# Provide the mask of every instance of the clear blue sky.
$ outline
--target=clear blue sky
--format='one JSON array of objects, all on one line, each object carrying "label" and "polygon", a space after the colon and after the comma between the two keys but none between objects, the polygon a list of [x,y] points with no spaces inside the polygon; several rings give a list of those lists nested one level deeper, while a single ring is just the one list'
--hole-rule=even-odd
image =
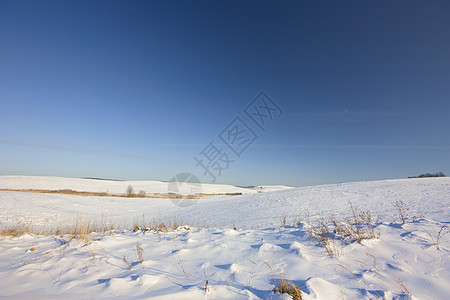
[{"label": "clear blue sky", "polygon": [[[193,160],[212,140],[235,161],[216,181],[240,185],[271,184],[302,185],[405,177],[422,173],[441,171],[450,176],[450,1],[83,1],[0,1],[0,174],[44,175],[168,180],[179,172],[192,172],[205,182],[211,182]],[[260,91],[264,91],[285,111],[281,117],[270,121],[265,132],[254,126],[242,110]],[[238,158],[220,142],[219,134],[238,115],[259,136]]]}]

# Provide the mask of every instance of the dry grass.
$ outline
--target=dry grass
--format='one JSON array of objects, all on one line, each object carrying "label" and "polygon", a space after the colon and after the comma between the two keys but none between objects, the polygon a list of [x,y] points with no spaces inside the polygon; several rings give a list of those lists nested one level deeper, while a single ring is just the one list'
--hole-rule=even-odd
[{"label": "dry grass", "polygon": [[209,291],[209,282],[210,281],[206,280],[204,288],[204,290],[205,296]]},{"label": "dry grass", "polygon": [[103,234],[118,229],[114,225],[110,224],[106,221],[106,217],[102,216],[100,220],[91,219],[86,220],[80,215],[75,219],[74,223],[71,228],[70,227],[67,233],[63,231],[59,234],[67,234],[71,235],[71,239],[75,239],[90,240],[92,233],[99,233]]},{"label": "dry grass", "polygon": [[110,197],[118,196],[120,196],[116,194],[112,194],[104,192],[95,192],[77,191],[69,189],[53,190],[33,189],[0,189],[0,191],[8,191],[21,192],[40,193],[61,194],[73,195],[88,196],[112,196]]},{"label": "dry grass", "polygon": [[325,216],[321,215],[315,225],[312,225],[309,219],[309,213],[307,218],[308,230],[308,234],[310,238],[315,240],[321,244],[327,252],[330,258],[339,257],[342,253],[342,246],[339,241],[339,239],[343,239],[350,243],[354,242],[361,243],[366,239],[374,239],[379,237],[380,235],[379,231],[375,228],[376,221],[371,212],[369,211],[365,211],[359,212],[349,200],[349,207],[351,211],[351,217],[344,220],[340,220],[334,216],[327,218]]},{"label": "dry grass", "polygon": [[189,276],[185,269],[182,261],[180,257],[178,255],[178,264],[180,267],[185,277],[188,278]]},{"label": "dry grass", "polygon": [[131,265],[128,261],[125,256],[123,256],[123,260],[125,264],[126,264],[128,269],[131,270],[132,266]]},{"label": "dry grass", "polygon": [[149,230],[149,226],[145,218],[145,214],[143,214],[141,219],[135,219],[133,223],[133,231],[137,231],[141,230],[143,231],[147,231]]},{"label": "dry grass", "polygon": [[332,216],[331,221],[334,227],[333,231],[336,235],[341,236],[350,242],[357,241],[355,242],[361,243],[365,239],[373,239],[378,238],[380,234],[378,230],[374,227],[377,222],[370,211],[364,211],[360,212],[353,206],[352,201],[348,203],[352,213],[352,217],[347,219],[343,222],[338,220],[336,217]]},{"label": "dry grass", "polygon": [[339,257],[341,253],[341,248],[337,241],[335,240],[334,235],[330,230],[325,217],[321,216],[316,226],[309,226],[308,231],[309,237],[315,240],[321,244],[326,251],[330,258]]},{"label": "dry grass", "polygon": [[[272,278],[274,282],[275,287],[272,291],[277,292],[280,294],[280,298],[281,300],[281,295],[286,293],[287,294],[291,296],[294,300],[301,300],[302,298],[302,293],[299,287],[292,282],[293,281],[286,279],[281,273],[279,277],[275,276],[275,273],[273,269],[268,262],[264,261],[263,262],[269,269],[271,273]],[[249,261],[255,264],[252,260],[249,259]]]},{"label": "dry grass", "polygon": [[400,221],[404,224],[406,223],[406,219],[408,215],[408,213],[409,207],[401,200],[399,200],[391,204],[393,204],[393,205],[396,209],[398,213]]},{"label": "dry grass", "polygon": [[33,233],[33,229],[31,223],[32,222],[21,221],[17,221],[17,223],[8,226],[3,224],[0,230],[0,236],[18,237],[25,234],[29,234]]},{"label": "dry grass", "polygon": [[205,295],[209,292],[210,288],[209,287],[209,282],[211,279],[216,273],[217,272],[213,272],[211,275],[207,276],[206,273],[206,265],[203,265],[203,271],[206,282],[205,281],[204,291]]},{"label": "dry grass", "polygon": [[[153,221],[150,226],[150,229],[155,230],[159,232],[165,232],[165,233],[176,230],[177,229],[181,226],[182,222],[181,222],[175,217],[164,220],[158,219],[153,220]],[[186,230],[190,227],[185,227]]]},{"label": "dry grass", "polygon": [[[60,227],[44,228],[41,226],[34,227],[31,221],[23,221],[23,220],[3,222],[0,223],[0,236],[17,237],[27,234],[40,235],[55,235],[59,236],[68,235],[70,240],[76,239],[89,240],[93,238],[92,233],[103,234],[112,233],[113,231],[126,229],[115,225],[107,221],[107,218],[103,214],[100,219],[82,217],[84,216],[78,214],[72,225]],[[132,229],[134,231],[142,230],[143,231],[154,231],[158,233],[166,233],[174,231],[181,228],[189,231],[190,227],[183,224],[177,217],[162,219],[155,219],[152,221],[146,221],[144,214],[141,219],[138,219],[133,222]]]},{"label": "dry grass", "polygon": [[77,191],[69,189],[54,190],[34,189],[0,189],[0,191],[26,192],[35,193],[65,194],[68,195],[89,196],[112,197],[142,198],[161,199],[193,199],[209,197],[220,196],[233,196],[242,195],[242,193],[226,193],[212,194],[200,193],[193,195],[183,195],[171,192],[167,193],[147,193],[141,189],[137,194],[132,190],[127,190],[125,194],[102,192],[97,192]]},{"label": "dry grass", "polygon": [[437,234],[435,232],[434,236],[428,231],[424,229],[423,230],[429,235],[433,245],[439,246],[440,243],[444,235],[450,233],[450,231],[446,225],[443,225]]},{"label": "dry grass", "polygon": [[[181,226],[182,222],[179,221],[176,217],[170,218],[164,220],[159,218],[160,219],[154,219],[150,221],[145,220],[145,216],[143,215],[141,220],[135,220],[133,224],[133,231],[137,231],[139,230],[146,231],[150,231],[163,232],[165,233],[173,231],[177,229]],[[183,228],[188,229],[190,228],[186,226]]]},{"label": "dry grass", "polygon": [[80,214],[74,221],[72,225],[68,226],[49,229],[44,228],[40,229],[33,227],[31,221],[25,221],[19,220],[12,224],[8,224],[2,223],[0,231],[0,236],[4,236],[17,237],[25,234],[44,235],[70,235],[70,240],[74,239],[91,240],[90,234],[97,233],[105,234],[117,229],[119,228],[107,222],[106,217],[104,216],[97,220],[92,218],[90,219],[83,218]]},{"label": "dry grass", "polygon": [[273,291],[277,291],[281,295],[286,293],[287,294],[291,296],[293,300],[301,300],[302,298],[302,293],[299,287],[291,281],[283,278],[279,278],[281,279],[278,279],[278,283]]},{"label": "dry grass", "polygon": [[139,241],[135,243],[138,259],[141,264],[145,259],[144,258],[144,250],[141,243]]}]

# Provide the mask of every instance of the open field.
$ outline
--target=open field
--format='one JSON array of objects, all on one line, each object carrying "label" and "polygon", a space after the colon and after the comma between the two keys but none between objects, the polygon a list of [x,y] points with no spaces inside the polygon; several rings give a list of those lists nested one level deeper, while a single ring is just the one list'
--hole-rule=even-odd
[{"label": "open field", "polygon": [[[0,191],[26,192],[33,193],[63,194],[66,195],[90,196],[109,197],[116,197],[139,198],[150,198],[173,199],[187,197],[181,194],[171,193],[147,193],[137,194],[135,193],[127,195],[126,193],[122,194],[116,194],[101,192],[95,192],[77,191],[69,189],[57,190],[31,189],[0,189]],[[187,195],[197,198],[205,197],[226,196],[231,196],[242,195],[242,193],[208,194],[201,193],[197,193],[194,195]]]},{"label": "open field", "polygon": [[[142,191],[148,194],[167,194],[169,189],[169,182],[159,181],[126,181],[76,178],[52,177],[46,176],[0,176],[0,189],[18,191],[24,190],[47,191],[67,191],[88,193],[88,192],[100,194],[100,196],[107,195],[123,195],[130,185],[136,193]],[[237,193],[246,194],[251,194],[259,192],[264,192],[288,189],[293,188],[288,186],[283,186],[277,185],[273,186],[239,187],[231,185],[219,184],[201,184],[201,193],[208,195]],[[184,194],[185,190],[181,190],[179,194]]]},{"label": "open field", "polygon": [[[248,299],[280,299],[280,292],[290,292],[293,298],[301,294],[303,299],[449,299],[450,291],[447,282],[450,277],[450,209],[450,178],[427,178],[334,184],[258,193],[254,191],[232,197],[220,195],[196,199],[195,205],[184,207],[175,205],[177,199],[135,198],[73,194],[0,191],[0,218],[2,235],[0,245],[0,298],[75,298]],[[99,193],[108,189],[112,193],[123,193],[128,183],[124,183],[115,191],[111,182],[97,181],[95,188],[80,185],[82,181],[68,178],[51,180],[46,185],[33,182],[33,177],[11,179],[0,177],[0,188],[7,189],[75,190]],[[238,193],[236,186],[217,187],[216,193]],[[146,192],[164,193],[147,187]],[[140,182],[135,182],[136,190],[141,190]],[[37,177],[36,181],[44,181],[45,177]]]}]

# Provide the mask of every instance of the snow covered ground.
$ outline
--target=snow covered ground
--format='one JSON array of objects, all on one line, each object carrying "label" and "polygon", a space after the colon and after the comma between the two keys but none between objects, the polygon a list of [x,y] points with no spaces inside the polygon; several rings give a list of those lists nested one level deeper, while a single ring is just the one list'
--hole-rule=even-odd
[{"label": "snow covered ground", "polygon": [[[289,279],[302,290],[304,299],[450,299],[450,235],[446,226],[450,226],[450,178],[426,178],[352,183],[317,186],[258,193],[258,188],[242,196],[203,198],[190,207],[179,207],[171,199],[152,199],[84,196],[1,191],[0,196],[0,220],[3,227],[18,223],[27,224],[34,228],[55,228],[72,224],[77,217],[94,220],[102,218],[123,228],[110,234],[93,234],[91,240],[71,239],[69,235],[25,235],[18,237],[0,237],[0,299],[7,298],[75,299],[88,298],[234,299],[279,299],[280,295],[273,291],[280,278]],[[335,253],[331,259],[323,246],[308,234],[310,227],[323,217],[329,217],[333,215],[342,220],[351,217],[349,201],[360,211],[368,210],[379,219],[374,226],[380,238],[363,240],[361,244],[334,235],[331,244]],[[120,188],[98,180],[83,186],[80,179],[55,178],[54,182],[66,183],[48,185],[47,189],[71,189],[83,191],[109,191],[123,193],[128,183],[116,182]],[[172,232],[128,231],[137,220],[169,220],[175,217],[185,225]],[[0,187],[17,189],[43,188],[42,178],[20,177],[1,176]],[[399,214],[393,203],[402,200],[407,211],[406,224],[400,223]],[[139,257],[137,248],[143,248],[143,262]],[[142,188],[135,182],[135,191]]]},{"label": "snow covered ground", "polygon": [[[84,192],[97,192],[117,194],[124,194],[128,186],[132,186],[135,192],[144,191],[147,193],[166,193],[170,191],[169,182],[157,181],[124,181],[77,178],[51,177],[49,176],[0,176],[0,189],[31,189],[54,190],[62,190],[67,189]],[[254,188],[244,188],[231,185],[219,184],[201,184],[201,192],[205,194],[215,194],[238,193],[247,194],[256,193],[259,191],[263,192],[288,189],[293,188],[288,186],[261,186]]]}]

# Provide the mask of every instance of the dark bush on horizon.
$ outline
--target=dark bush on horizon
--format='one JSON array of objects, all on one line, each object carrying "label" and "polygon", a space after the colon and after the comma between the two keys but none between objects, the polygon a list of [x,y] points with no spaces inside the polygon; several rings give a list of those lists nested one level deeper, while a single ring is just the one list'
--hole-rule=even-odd
[{"label": "dark bush on horizon", "polygon": [[442,173],[444,172],[439,172],[435,174],[425,173],[427,174],[421,174],[418,176],[413,176],[407,178],[419,178],[436,177],[445,177],[447,176]]}]

